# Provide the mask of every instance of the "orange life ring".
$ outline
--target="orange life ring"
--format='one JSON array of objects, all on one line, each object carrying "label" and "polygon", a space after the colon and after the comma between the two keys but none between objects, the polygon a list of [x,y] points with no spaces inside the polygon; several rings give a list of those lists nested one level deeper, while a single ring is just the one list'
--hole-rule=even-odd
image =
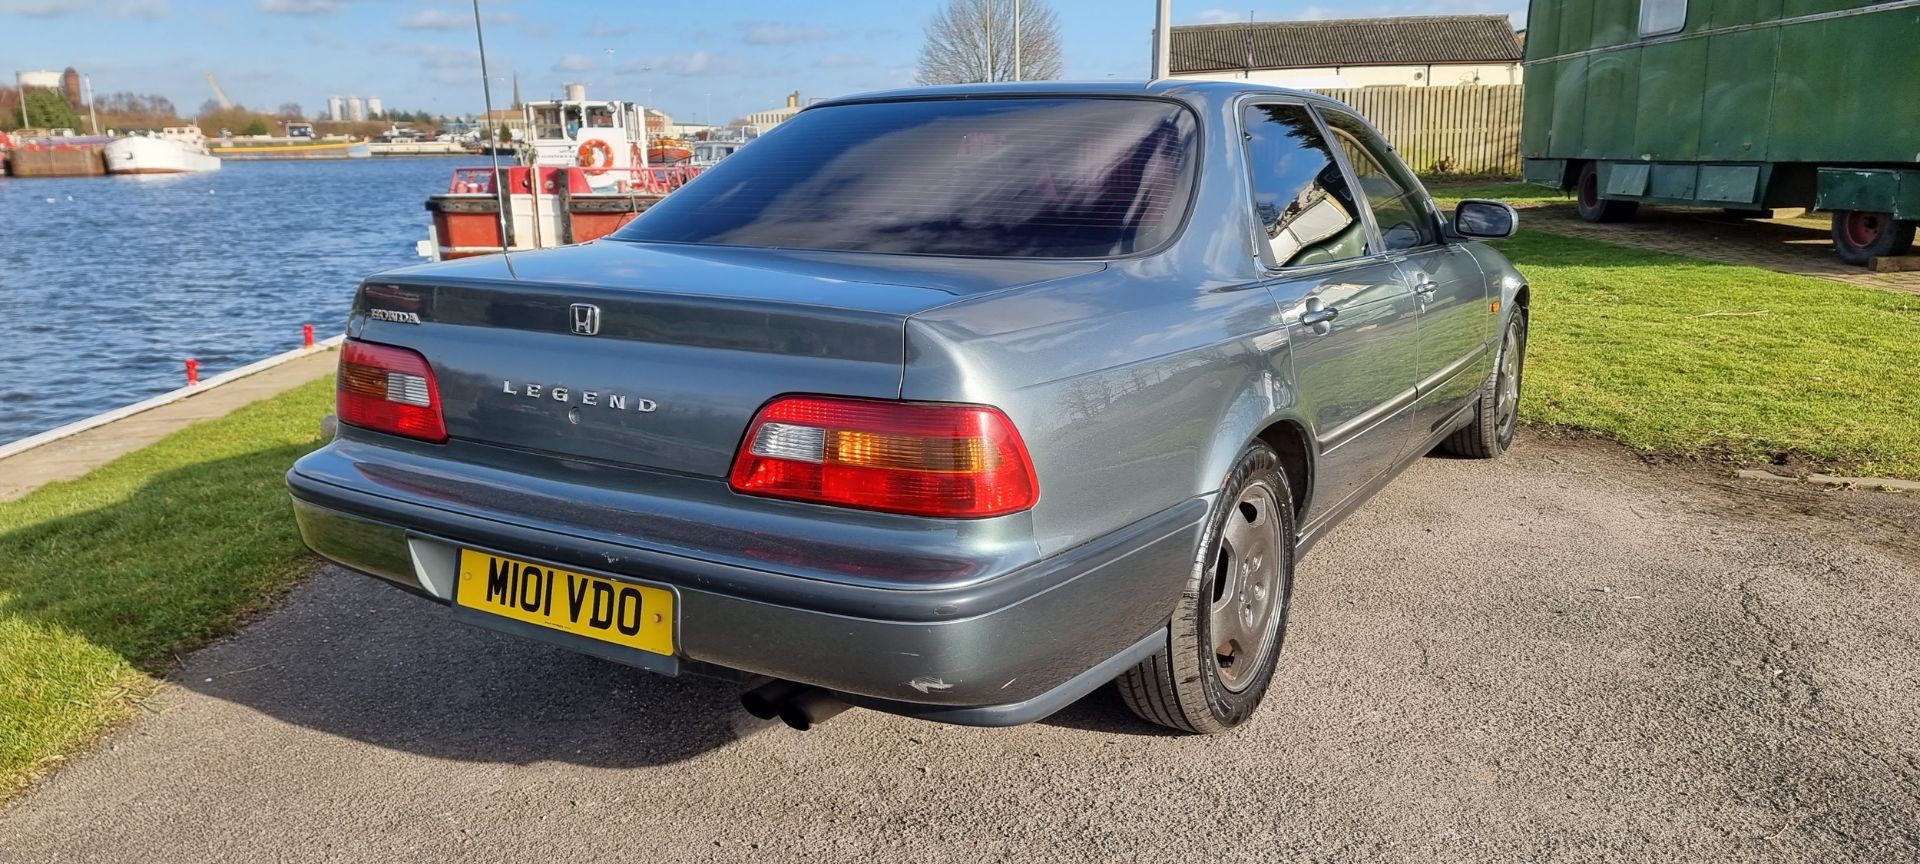
[{"label": "orange life ring", "polygon": [[577,150],[577,164],[590,173],[598,174],[603,172],[613,165],[613,150],[605,141],[594,139],[582,143]]}]

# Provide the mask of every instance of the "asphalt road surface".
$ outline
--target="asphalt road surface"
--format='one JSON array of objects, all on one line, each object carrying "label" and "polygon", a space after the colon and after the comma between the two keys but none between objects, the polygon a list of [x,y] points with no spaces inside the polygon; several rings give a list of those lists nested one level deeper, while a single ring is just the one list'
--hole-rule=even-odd
[{"label": "asphalt road surface", "polygon": [[1647,465],[1614,447],[1533,437],[1498,464],[1427,458],[1330,537],[1304,562],[1281,676],[1256,722],[1224,738],[1171,737],[1135,721],[1106,689],[1044,723],[1004,731],[948,727],[855,710],[808,734],[748,718],[726,684],[666,679],[451,623],[442,609],[353,575],[327,570],[245,633],[192,655],[144,716],[42,782],[0,816],[0,862],[761,860],[979,862],[1007,860],[1248,861],[1915,861],[1920,849],[1920,499],[1728,480],[1691,468]]}]

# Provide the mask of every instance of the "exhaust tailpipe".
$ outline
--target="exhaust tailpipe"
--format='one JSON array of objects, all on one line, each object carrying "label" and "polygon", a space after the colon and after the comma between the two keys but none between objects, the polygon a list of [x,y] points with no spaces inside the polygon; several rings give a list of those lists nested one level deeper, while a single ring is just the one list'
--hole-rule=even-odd
[{"label": "exhaust tailpipe", "polygon": [[740,697],[743,708],[751,715],[762,720],[771,720],[780,716],[781,706],[805,689],[807,685],[777,679],[765,684],[743,692]]},{"label": "exhaust tailpipe", "polygon": [[780,719],[793,729],[806,731],[837,716],[851,706],[837,699],[821,688],[784,680],[775,680],[744,692],[740,697],[743,708],[751,715],[762,720]]},{"label": "exhaust tailpipe", "polygon": [[780,706],[779,717],[794,730],[806,731],[837,716],[851,706],[821,689],[808,687]]}]

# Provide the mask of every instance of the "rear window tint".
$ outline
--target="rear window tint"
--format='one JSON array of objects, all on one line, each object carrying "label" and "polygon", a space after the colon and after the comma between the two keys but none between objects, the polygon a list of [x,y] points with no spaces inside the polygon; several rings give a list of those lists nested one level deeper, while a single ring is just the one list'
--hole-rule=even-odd
[{"label": "rear window tint", "polygon": [[1184,107],[1156,100],[994,98],[852,104],[804,111],[668,197],[614,235],[616,239],[825,250],[1001,257],[1111,257],[1152,249],[1170,238],[1184,215],[1192,184],[1195,120]]}]

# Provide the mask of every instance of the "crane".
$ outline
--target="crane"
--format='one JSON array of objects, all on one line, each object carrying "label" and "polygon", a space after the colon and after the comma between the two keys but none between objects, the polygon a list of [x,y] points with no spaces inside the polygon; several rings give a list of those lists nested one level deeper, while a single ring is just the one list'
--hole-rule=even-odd
[{"label": "crane", "polygon": [[211,87],[216,98],[223,109],[230,109],[234,106],[221,89],[216,80],[213,72],[206,72],[206,79]]}]

